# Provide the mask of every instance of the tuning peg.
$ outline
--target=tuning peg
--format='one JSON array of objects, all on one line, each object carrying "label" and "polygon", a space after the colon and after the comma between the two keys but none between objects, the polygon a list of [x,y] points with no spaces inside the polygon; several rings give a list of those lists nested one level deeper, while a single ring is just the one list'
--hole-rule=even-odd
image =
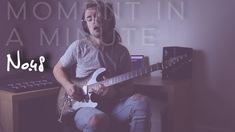
[{"label": "tuning peg", "polygon": [[168,66],[165,66],[165,69],[168,69]]},{"label": "tuning peg", "polygon": [[177,61],[178,62],[181,60],[178,58]]}]

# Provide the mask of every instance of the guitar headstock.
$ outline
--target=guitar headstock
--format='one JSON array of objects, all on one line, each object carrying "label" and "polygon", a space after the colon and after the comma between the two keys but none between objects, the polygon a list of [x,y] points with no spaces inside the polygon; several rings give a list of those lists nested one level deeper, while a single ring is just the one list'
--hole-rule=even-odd
[{"label": "guitar headstock", "polygon": [[165,61],[161,64],[163,64],[163,70],[168,70],[166,69],[174,68],[180,65],[184,65],[188,63],[191,63],[192,62],[192,58],[187,54],[182,54],[184,55],[180,55],[169,59],[170,60]]},{"label": "guitar headstock", "polygon": [[[186,54],[179,55],[175,57],[173,57],[162,63],[162,72],[164,76],[163,78],[168,78],[170,76],[175,76],[175,77],[172,78],[177,78],[176,76],[177,76],[176,74],[181,74],[181,75],[185,74],[186,75],[191,75],[187,73],[190,72],[192,72],[192,56],[189,55],[185,53]],[[179,76],[178,79],[180,76],[180,75],[178,75]]]}]

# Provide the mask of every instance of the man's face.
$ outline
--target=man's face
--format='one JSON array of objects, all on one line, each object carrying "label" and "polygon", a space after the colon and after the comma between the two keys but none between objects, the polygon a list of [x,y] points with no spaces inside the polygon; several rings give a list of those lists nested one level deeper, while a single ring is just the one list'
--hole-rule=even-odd
[{"label": "man's face", "polygon": [[94,7],[86,9],[85,14],[85,20],[87,24],[88,29],[91,35],[97,38],[100,38],[102,34],[102,28],[103,24],[102,26],[103,17],[101,13],[96,7]]}]

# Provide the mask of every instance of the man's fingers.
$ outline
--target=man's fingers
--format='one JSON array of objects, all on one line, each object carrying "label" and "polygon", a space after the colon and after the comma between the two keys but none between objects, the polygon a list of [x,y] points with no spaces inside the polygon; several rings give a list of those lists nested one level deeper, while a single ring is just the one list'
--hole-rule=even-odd
[{"label": "man's fingers", "polygon": [[74,93],[74,89],[69,89],[69,91],[72,95]]},{"label": "man's fingers", "polygon": [[99,83],[97,93],[100,95],[102,95],[104,91],[105,87],[103,84]]},{"label": "man's fingers", "polygon": [[107,79],[104,75],[103,77],[103,80]]}]

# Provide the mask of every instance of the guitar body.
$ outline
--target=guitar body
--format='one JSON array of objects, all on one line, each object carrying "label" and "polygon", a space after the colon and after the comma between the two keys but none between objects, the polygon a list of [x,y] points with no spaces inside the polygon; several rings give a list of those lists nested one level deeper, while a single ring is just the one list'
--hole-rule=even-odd
[{"label": "guitar body", "polygon": [[90,99],[91,93],[87,92],[87,85],[89,85],[97,83],[98,78],[101,74],[105,72],[105,68],[99,68],[90,76],[92,77],[88,77],[82,80],[73,80],[72,82],[75,84],[76,88],[82,88],[84,95],[85,93],[86,99],[83,101],[78,101],[74,99],[73,99],[67,95],[65,88],[61,87],[58,95],[57,102],[57,106],[58,112],[62,115],[66,115],[79,109],[79,108],[86,107],[96,107],[98,104]]}]

